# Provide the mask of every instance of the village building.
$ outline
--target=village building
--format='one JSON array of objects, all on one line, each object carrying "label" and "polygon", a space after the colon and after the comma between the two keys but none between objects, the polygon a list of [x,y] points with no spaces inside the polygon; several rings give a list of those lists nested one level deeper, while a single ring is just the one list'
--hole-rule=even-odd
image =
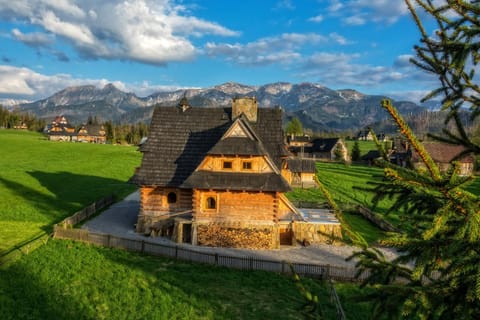
[{"label": "village building", "polygon": [[47,134],[49,140],[54,141],[83,142],[94,143],[98,143],[102,144],[106,143],[106,133],[105,129],[103,125],[91,125],[85,124],[81,126],[77,129],[69,123],[65,116],[56,116],[50,124],[47,125],[43,132]]},{"label": "village building", "polygon": [[[316,138],[312,139],[307,136],[292,136],[287,139],[289,153],[298,158],[310,158],[322,160],[333,161],[345,160],[348,159],[348,151],[344,141],[340,138]],[[341,153],[343,155],[341,160],[337,158],[337,153]]]},{"label": "village building", "polygon": [[135,231],[153,236],[158,235],[168,236],[178,242],[186,242],[196,245],[253,248],[274,248],[306,239],[311,242],[321,241],[320,233],[341,236],[339,223],[306,222],[304,215],[284,195],[291,188],[288,181],[282,174],[287,168],[287,152],[282,129],[282,112],[280,108],[259,108],[255,98],[233,98],[232,108],[191,108],[185,96],[177,107],[156,107],[152,118],[149,137],[140,149],[143,154],[142,163],[130,181],[140,186],[140,209]]},{"label": "village building", "polygon": [[[445,172],[450,169],[454,161],[458,162],[460,172],[459,175],[466,176],[473,175],[475,159],[473,153],[465,153],[466,147],[459,145],[455,145],[439,142],[424,142],[423,145],[425,149],[430,155],[439,168],[441,172]],[[422,169],[426,169],[425,165],[419,156],[414,150],[412,153],[411,162],[414,168],[422,170]]]},{"label": "village building", "polygon": [[343,140],[339,138],[317,138],[312,141],[311,153],[313,158],[317,159],[321,159],[335,161],[344,161],[348,159],[348,151],[346,146]]},{"label": "village building", "polygon": [[286,169],[282,173],[292,187],[305,188],[313,188],[317,187],[317,183],[315,179],[316,175],[316,168],[314,159],[299,158],[288,158],[287,161],[287,165]]}]

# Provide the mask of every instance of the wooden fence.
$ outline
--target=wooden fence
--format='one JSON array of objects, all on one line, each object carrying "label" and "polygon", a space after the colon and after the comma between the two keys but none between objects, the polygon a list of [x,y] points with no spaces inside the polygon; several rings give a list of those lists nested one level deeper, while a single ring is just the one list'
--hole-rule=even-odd
[{"label": "wooden fence", "polygon": [[110,195],[97,201],[68,217],[53,227],[69,227],[77,224],[85,220],[96,213],[98,211],[112,204],[115,199],[114,195]]},{"label": "wooden fence", "polygon": [[367,276],[366,272],[357,278],[355,277],[356,271],[354,268],[329,265],[306,264],[284,261],[266,260],[253,257],[243,256],[245,257],[223,255],[216,253],[208,253],[194,250],[181,245],[167,244],[161,244],[142,240],[127,238],[80,229],[56,228],[54,234],[54,238],[65,239],[70,239],[107,247],[123,249],[128,251],[137,252],[158,256],[167,257],[180,260],[214,265],[243,270],[261,270],[287,274],[291,274],[290,265],[292,265],[296,273],[303,276],[315,278],[330,279],[341,281],[357,282],[363,280]]}]

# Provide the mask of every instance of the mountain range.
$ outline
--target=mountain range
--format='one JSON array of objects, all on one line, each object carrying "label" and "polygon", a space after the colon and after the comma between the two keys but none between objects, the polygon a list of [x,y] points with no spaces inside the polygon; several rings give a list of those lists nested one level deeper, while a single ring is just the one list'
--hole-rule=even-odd
[{"label": "mountain range", "polygon": [[[149,122],[154,106],[175,106],[185,95],[192,107],[225,107],[231,105],[232,98],[242,96],[256,96],[259,106],[268,108],[279,106],[284,110],[285,122],[294,117],[298,117],[304,126],[315,132],[324,131],[342,131],[348,129],[357,130],[389,118],[386,113],[380,106],[380,102],[386,96],[366,95],[354,90],[333,90],[315,83],[302,83],[298,84],[284,83],[274,83],[261,86],[251,86],[230,82],[209,88],[201,89],[185,89],[166,92],[158,92],[146,97],[139,97],[134,94],[121,91],[111,83],[100,89],[91,85],[71,87],[66,88],[45,99],[29,103],[21,103],[15,108],[23,112],[28,112],[49,121],[58,115],[64,115],[74,124],[85,122],[90,117],[95,116],[103,121],[110,120],[117,123]],[[393,103],[402,114],[414,114],[422,112],[425,108],[409,101],[393,101]]]}]

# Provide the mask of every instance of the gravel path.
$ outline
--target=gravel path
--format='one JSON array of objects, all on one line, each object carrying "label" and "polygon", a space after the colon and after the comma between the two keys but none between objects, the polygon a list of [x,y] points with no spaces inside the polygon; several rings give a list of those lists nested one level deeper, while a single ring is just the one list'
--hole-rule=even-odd
[{"label": "gravel path", "polygon": [[[308,247],[298,246],[283,246],[279,249],[269,250],[256,250],[225,248],[194,246],[187,244],[177,244],[196,251],[215,253],[232,256],[254,257],[269,260],[282,260],[290,262],[313,264],[343,266],[354,267],[355,261],[345,261],[346,258],[356,251],[361,251],[356,247],[344,245],[336,246],[338,245],[314,244]],[[134,231],[134,225],[136,221],[139,209],[139,193],[138,191],[131,194],[121,201],[111,206],[100,215],[84,224],[81,228],[96,232],[110,234],[127,238],[145,240],[151,242],[167,244],[176,244],[169,239],[161,237],[147,237]],[[395,257],[395,251],[384,249],[384,251],[388,257]]]}]

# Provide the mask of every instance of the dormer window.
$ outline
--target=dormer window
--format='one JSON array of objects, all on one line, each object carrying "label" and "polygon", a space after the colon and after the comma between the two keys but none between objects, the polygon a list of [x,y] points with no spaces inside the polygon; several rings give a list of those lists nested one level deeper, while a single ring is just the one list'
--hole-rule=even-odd
[{"label": "dormer window", "polygon": [[223,161],[223,169],[231,170],[233,168],[233,164],[232,161]]},{"label": "dormer window", "polygon": [[252,170],[252,162],[250,161],[243,161],[242,164],[242,169],[245,170]]}]

